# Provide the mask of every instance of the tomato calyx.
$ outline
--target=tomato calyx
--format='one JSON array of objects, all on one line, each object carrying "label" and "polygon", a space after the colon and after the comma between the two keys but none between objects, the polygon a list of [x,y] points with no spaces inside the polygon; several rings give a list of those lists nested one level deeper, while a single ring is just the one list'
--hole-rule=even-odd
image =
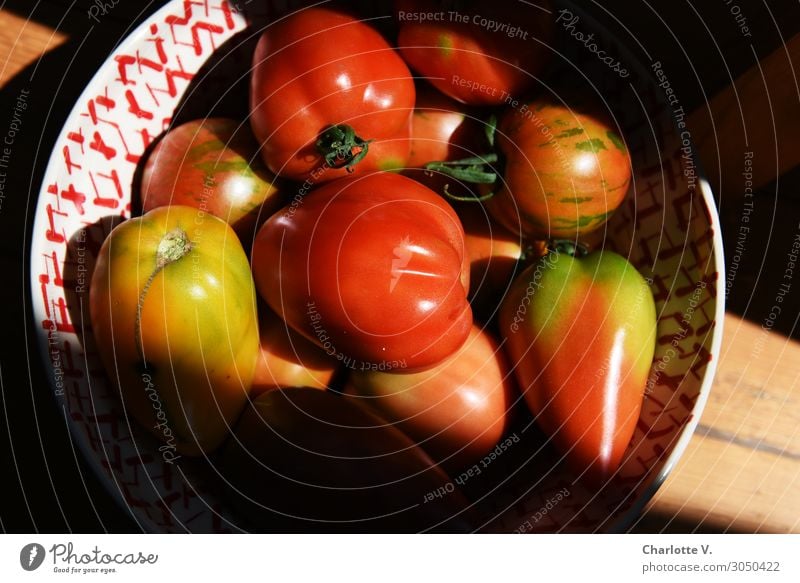
[{"label": "tomato calyx", "polygon": [[548,246],[548,251],[567,255],[576,258],[582,258],[589,254],[589,250],[587,246],[574,240],[564,239],[553,239]]},{"label": "tomato calyx", "polygon": [[317,150],[323,157],[327,165],[332,168],[345,168],[348,172],[352,172],[354,166],[364,159],[368,152],[369,145],[373,140],[365,140],[357,135],[351,126],[344,124],[330,126],[323,132],[315,144]]},{"label": "tomato calyx", "polygon": [[[496,168],[501,157],[494,151],[497,117],[493,115],[487,120],[484,134],[491,150],[489,153],[453,161],[434,161],[425,165],[425,171],[440,173],[455,179],[462,183],[475,184],[495,184],[500,173]],[[464,202],[482,202],[491,199],[495,194],[494,190],[482,195],[462,196],[452,194],[449,190],[449,184],[445,184],[443,193],[448,199]]]},{"label": "tomato calyx", "polygon": [[185,231],[178,227],[165,234],[159,243],[156,253],[156,264],[155,268],[148,278],[139,295],[137,305],[134,331],[137,350],[141,359],[144,369],[149,370],[142,345],[142,335],[141,326],[143,305],[147,294],[155,278],[164,267],[179,260],[192,250],[193,245]]}]

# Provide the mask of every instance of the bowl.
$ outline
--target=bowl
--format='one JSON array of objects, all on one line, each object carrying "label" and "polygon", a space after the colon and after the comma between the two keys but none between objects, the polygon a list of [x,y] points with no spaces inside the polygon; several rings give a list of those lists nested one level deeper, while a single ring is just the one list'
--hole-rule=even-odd
[{"label": "bowl", "polygon": [[[135,193],[142,159],[155,139],[173,125],[199,116],[246,115],[247,78],[251,52],[260,31],[228,0],[211,0],[203,5],[173,0],[155,13],[115,49],[85,89],[65,123],[51,156],[37,203],[31,255],[31,296],[40,345],[51,382],[48,389],[65,409],[73,439],[108,490],[145,530],[156,532],[229,532],[250,530],[251,524],[225,504],[215,466],[204,460],[172,466],[158,454],[156,441],[129,419],[101,365],[88,318],[88,289],[95,257],[112,226],[136,213]],[[633,185],[626,201],[609,223],[600,243],[624,255],[651,281],[658,314],[657,348],[637,429],[616,480],[600,490],[581,485],[546,447],[520,445],[492,465],[502,478],[474,498],[475,530],[497,532],[589,532],[622,530],[635,517],[670,472],[687,445],[708,396],[720,347],[724,297],[718,294],[723,255],[718,218],[708,184],[703,177],[674,97],[664,92],[664,82],[655,63],[643,67],[622,44],[571,3],[556,3],[557,52],[548,79],[585,87],[603,97],[625,138],[633,161]],[[596,45],[624,65],[615,67],[591,48]],[[593,46],[578,41],[575,32],[595,33]]]}]

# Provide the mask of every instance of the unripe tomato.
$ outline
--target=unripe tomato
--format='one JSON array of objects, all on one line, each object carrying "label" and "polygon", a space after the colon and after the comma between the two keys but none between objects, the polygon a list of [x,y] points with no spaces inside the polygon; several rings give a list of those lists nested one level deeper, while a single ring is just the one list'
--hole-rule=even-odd
[{"label": "unripe tomato", "polygon": [[221,444],[248,397],[258,350],[258,333],[254,286],[246,255],[233,230],[223,220],[187,206],[162,207],[117,225],[102,245],[91,282],[90,305],[92,328],[101,358],[112,382],[117,382],[125,410],[167,445],[184,454],[208,453]]},{"label": "unripe tomato", "polygon": [[377,372],[353,372],[348,379],[346,393],[358,396],[381,415],[417,441],[419,445],[448,470],[458,470],[476,462],[495,446],[506,428],[508,414],[513,402],[512,382],[506,360],[498,345],[485,330],[473,326],[469,337],[459,351],[434,368],[414,374],[400,374]]},{"label": "unripe tomato", "polygon": [[375,173],[360,177],[348,177],[326,184],[272,216],[257,233],[252,254],[253,271],[260,295],[287,323],[352,369],[369,364],[410,371],[431,367],[455,352],[464,343],[473,321],[467,297],[469,282],[469,262],[464,245],[464,232],[456,213],[442,198],[412,179],[389,173]]},{"label": "unripe tomato", "polygon": [[557,251],[549,253],[521,274],[501,307],[500,322],[508,354],[527,403],[540,427],[548,434],[576,472],[591,481],[599,482],[612,476],[619,466],[637,424],[655,348],[656,316],[654,301],[647,282],[626,259],[613,252],[601,250],[579,259]]},{"label": "unripe tomato", "polygon": [[189,122],[172,129],[157,144],[147,159],[142,176],[142,207],[144,213],[161,206],[176,205],[191,206],[212,214],[228,222],[244,240],[252,239],[259,214],[266,217],[279,208],[282,202],[275,178],[265,167],[258,154],[258,146],[248,127],[234,120],[221,118],[209,118]]}]

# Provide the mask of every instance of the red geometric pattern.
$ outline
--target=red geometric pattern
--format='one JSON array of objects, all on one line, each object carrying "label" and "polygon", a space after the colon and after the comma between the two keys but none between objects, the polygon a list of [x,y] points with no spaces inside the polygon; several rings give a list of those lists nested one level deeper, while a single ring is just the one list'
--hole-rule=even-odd
[{"label": "red geometric pattern", "polygon": [[41,340],[55,372],[58,366],[63,372],[63,397],[77,441],[87,456],[96,460],[126,504],[132,507],[143,527],[165,532],[224,532],[230,529],[218,515],[221,511],[214,495],[205,489],[203,475],[194,475],[190,465],[183,469],[186,480],[158,454],[155,440],[127,422],[118,395],[113,391],[95,351],[88,320],[88,273],[110,228],[101,221],[110,217],[118,221],[130,216],[133,176],[147,146],[169,126],[172,116],[193,76],[221,44],[246,27],[246,21],[222,0],[172,2],[136,31],[113,55],[81,97],[52,156],[39,199],[32,256],[34,310],[41,327]]},{"label": "red geometric pattern", "polygon": [[[74,433],[86,456],[97,464],[144,527],[163,532],[228,532],[237,521],[222,509],[205,465],[185,463],[179,469],[162,461],[155,439],[127,421],[123,405],[99,363],[88,321],[88,282],[86,276],[112,224],[130,216],[134,172],[148,145],[168,127],[190,81],[213,52],[247,24],[225,0],[183,0],[170,3],[133,34],[106,63],[72,112],[51,159],[38,202],[32,257],[32,291],[42,347],[51,365],[56,396],[64,399]],[[640,67],[630,61],[631,78],[623,80],[607,70],[593,76],[602,95],[612,104],[634,162],[634,184],[626,205],[611,219],[604,243],[626,256],[650,278],[659,313],[658,342],[651,385],[628,456],[614,485],[598,492],[576,484],[554,458],[543,465],[504,468],[511,477],[502,488],[477,505],[488,531],[585,532],[610,529],[656,480],[688,423],[700,413],[695,407],[706,379],[718,304],[713,233],[708,203],[698,188],[692,189],[684,173],[680,137],[663,93]],[[603,66],[581,45],[566,37],[561,44],[578,70],[589,72]],[[627,54],[600,30],[596,36],[610,54]],[[552,503],[566,487],[570,495]]]}]

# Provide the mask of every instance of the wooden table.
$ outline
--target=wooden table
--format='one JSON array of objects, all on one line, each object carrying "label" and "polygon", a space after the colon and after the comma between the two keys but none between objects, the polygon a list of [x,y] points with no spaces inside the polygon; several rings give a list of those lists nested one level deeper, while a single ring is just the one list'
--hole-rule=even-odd
[{"label": "wooden table", "polygon": [[[800,532],[800,344],[776,331],[766,332],[762,329],[763,317],[746,315],[751,321],[729,313],[725,318],[722,351],[715,383],[698,429],[681,459],[633,529],[639,532],[663,531],[738,532]],[[24,70],[30,71],[37,60],[69,39],[69,32],[56,32],[57,14],[43,17],[44,23],[24,18],[24,8],[0,13],[0,87]],[[126,14],[121,3],[108,18],[120,27],[119,34],[124,27]],[[53,2],[49,10],[65,13],[59,2]],[[701,145],[701,155],[714,155],[714,150]],[[800,159],[789,163],[783,160],[780,171],[794,166]],[[705,108],[701,108],[695,123],[699,125]],[[723,228],[736,229],[736,224],[726,225],[723,213]],[[753,348],[758,342],[761,348],[756,359]],[[795,230],[800,216],[798,212],[792,219]],[[791,121],[795,124],[800,118],[796,114]],[[718,99],[725,103],[725,94]]]}]

